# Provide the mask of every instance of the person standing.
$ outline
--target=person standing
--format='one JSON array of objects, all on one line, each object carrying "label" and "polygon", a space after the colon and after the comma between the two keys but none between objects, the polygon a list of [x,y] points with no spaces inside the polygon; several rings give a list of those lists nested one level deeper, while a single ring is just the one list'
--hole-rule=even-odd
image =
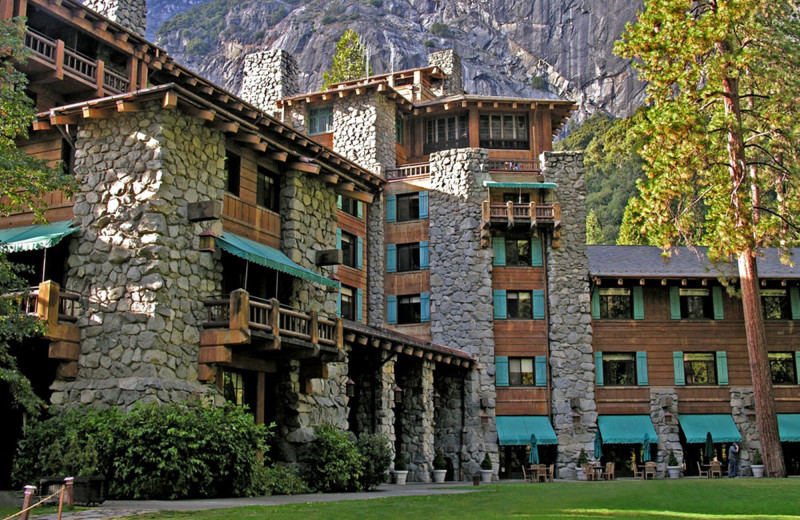
[{"label": "person standing", "polygon": [[728,452],[728,478],[734,478],[738,476],[738,462],[739,448],[738,443],[734,442],[730,445]]}]

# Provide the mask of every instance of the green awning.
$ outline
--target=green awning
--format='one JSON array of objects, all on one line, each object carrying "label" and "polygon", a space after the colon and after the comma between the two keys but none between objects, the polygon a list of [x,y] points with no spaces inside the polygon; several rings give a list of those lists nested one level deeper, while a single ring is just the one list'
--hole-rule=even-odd
[{"label": "green awning", "polygon": [[558,186],[554,183],[546,182],[506,182],[488,181],[484,181],[482,186],[490,188],[512,188],[529,189],[533,188],[538,189],[554,189]]},{"label": "green awning", "polygon": [[500,445],[530,445],[531,434],[536,434],[538,444],[552,445],[559,443],[548,417],[544,416],[498,416],[496,419],[499,441]]},{"label": "green awning", "polygon": [[339,287],[339,282],[330,279],[315,272],[300,266],[292,261],[280,251],[260,243],[224,231],[221,236],[215,239],[216,244],[223,250],[246,260],[294,276],[308,280],[329,287]]},{"label": "green awning", "polygon": [[688,444],[699,443],[705,443],[707,434],[710,431],[714,443],[719,443],[738,442],[742,440],[741,435],[736,426],[731,415],[727,414],[680,414],[680,423]]},{"label": "green awning", "polygon": [[598,426],[600,430],[602,440],[604,444],[642,444],[646,434],[651,443],[658,443],[658,438],[649,415],[602,415],[598,417]]},{"label": "green awning", "polygon": [[800,442],[800,414],[777,414],[777,419],[778,423],[780,442]]},{"label": "green awning", "polygon": [[65,220],[47,224],[27,226],[8,229],[0,230],[0,250],[9,253],[14,253],[28,251],[39,250],[52,247],[58,244],[64,237],[69,235],[78,230],[78,228],[70,228],[71,220]]}]

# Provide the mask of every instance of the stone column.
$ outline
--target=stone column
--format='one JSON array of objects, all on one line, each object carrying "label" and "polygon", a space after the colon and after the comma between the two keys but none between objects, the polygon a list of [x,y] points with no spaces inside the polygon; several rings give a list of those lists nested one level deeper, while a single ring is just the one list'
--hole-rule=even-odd
[{"label": "stone column", "polygon": [[441,91],[441,95],[458,95],[464,93],[463,84],[463,68],[459,55],[452,49],[431,53],[428,57],[429,65],[439,67],[446,74]]},{"label": "stone column", "polygon": [[434,442],[434,428],[433,379],[434,363],[430,361],[420,360],[404,364],[405,370],[399,381],[400,386],[403,390],[402,414],[400,418],[403,425],[403,436],[401,440],[402,448],[409,460],[409,480],[415,482],[430,482],[431,478]]},{"label": "stone column", "polygon": [[369,249],[367,272],[367,286],[366,317],[365,322],[370,326],[379,328],[384,326],[385,299],[384,295],[385,277],[385,253],[386,249],[385,238],[385,195],[381,193],[376,195],[371,204],[367,205],[367,242]]},{"label": "stone column", "polygon": [[658,454],[656,460],[657,464],[666,464],[670,450],[673,450],[680,463],[684,461],[679,435],[678,396],[674,388],[650,388],[650,417],[658,437]]},{"label": "stone column", "polygon": [[294,57],[283,49],[275,49],[271,50],[253,53],[245,57],[242,82],[240,96],[246,101],[272,115],[277,116],[276,102],[282,98],[294,96],[299,93],[297,83],[297,65]]},{"label": "stone column", "polygon": [[[433,342],[460,349],[477,356],[477,369],[465,374],[465,399],[466,421],[459,435],[464,441],[461,451],[461,464],[464,476],[468,477],[477,472],[485,452],[489,452],[496,464],[498,448],[495,422],[494,349],[492,283],[492,250],[480,248],[481,203],[485,194],[482,181],[489,180],[487,164],[489,151],[482,149],[460,149],[434,153],[430,155],[431,187],[429,196],[430,242],[431,335]],[[485,425],[481,418],[482,413],[491,418]],[[454,420],[445,418],[443,423],[455,424]],[[445,412],[460,415],[460,409]],[[455,432],[442,432],[449,436]]]},{"label": "stone column", "polygon": [[434,440],[435,450],[441,450],[452,471],[448,477],[459,481],[461,451],[460,451],[463,429],[462,387],[463,383],[463,375],[459,374],[459,369],[454,369],[446,365],[438,366],[434,374],[434,391],[439,394],[438,403],[435,411]]},{"label": "stone column", "polygon": [[730,388],[731,403],[731,410],[732,416],[737,428],[742,436],[741,448],[739,456],[740,475],[752,475],[750,467],[755,449],[761,450],[760,438],[757,425],[755,411],[755,401],[752,387],[739,387],[737,388]]},{"label": "stone column", "polygon": [[585,241],[585,203],[586,189],[582,154],[578,152],[546,152],[540,157],[545,181],[557,183],[555,198],[561,205],[561,226],[547,242],[547,290],[549,302],[549,336],[552,395],[552,411],[555,431],[559,440],[556,464],[560,477],[574,476],[575,464],[582,447],[591,454],[597,423],[597,416],[594,389],[595,380],[590,307],[589,269]]},{"label": "stone column", "polygon": [[376,174],[382,175],[386,169],[394,167],[396,163],[395,136],[395,105],[384,96],[376,91],[372,91],[359,95],[350,96],[334,101],[333,128],[333,150]]},{"label": "stone column", "polygon": [[99,13],[112,21],[117,23],[139,36],[144,37],[146,30],[146,0],[84,0],[83,5]]}]

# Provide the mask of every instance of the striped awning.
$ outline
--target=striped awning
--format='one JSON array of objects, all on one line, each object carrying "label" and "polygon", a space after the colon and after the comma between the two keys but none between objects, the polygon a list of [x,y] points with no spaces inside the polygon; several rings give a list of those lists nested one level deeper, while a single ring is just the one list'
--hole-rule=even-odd
[{"label": "striped awning", "polygon": [[558,443],[557,437],[547,416],[498,416],[496,419],[499,441],[499,445],[528,445],[531,441],[531,434],[535,434],[538,443],[546,445]]}]

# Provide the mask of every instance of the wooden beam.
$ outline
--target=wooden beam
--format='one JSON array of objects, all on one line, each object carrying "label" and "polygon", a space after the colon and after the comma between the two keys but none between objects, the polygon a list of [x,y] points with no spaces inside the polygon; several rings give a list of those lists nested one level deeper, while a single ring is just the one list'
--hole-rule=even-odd
[{"label": "wooden beam", "polygon": [[122,100],[116,101],[117,111],[123,113],[127,113],[138,112],[142,110],[142,108],[140,104],[134,102]]},{"label": "wooden beam", "polygon": [[202,85],[198,85],[197,90],[204,94],[209,95],[213,93],[214,89],[210,86],[205,84],[200,84]]},{"label": "wooden beam", "polygon": [[76,124],[80,120],[80,116],[76,115],[51,115],[50,120],[51,125],[57,125]]},{"label": "wooden beam", "polygon": [[33,122],[33,130],[36,131],[40,131],[49,130],[53,127],[52,126],[49,122],[50,121],[41,120],[37,120]]},{"label": "wooden beam", "polygon": [[199,108],[192,105],[183,105],[182,108],[184,112],[193,117],[206,121],[210,122],[214,120],[216,114],[213,110],[203,109]]},{"label": "wooden beam", "polygon": [[235,137],[235,141],[245,143],[253,144],[261,142],[260,136],[256,134],[247,132],[249,133],[241,133]]},{"label": "wooden beam", "polygon": [[370,204],[374,201],[374,196],[370,193],[359,190],[355,190],[347,193],[347,196],[353,199]]},{"label": "wooden beam", "polygon": [[343,182],[338,185],[336,191],[339,192],[349,193],[354,191],[355,189],[355,184],[352,182]]},{"label": "wooden beam", "polygon": [[173,92],[166,92],[164,98],[163,102],[162,107],[166,109],[171,109],[176,107],[178,102],[178,95]]},{"label": "wooden beam", "polygon": [[95,108],[84,106],[82,109],[82,114],[84,118],[89,119],[104,119],[109,117],[114,111],[113,109],[109,108]]},{"label": "wooden beam", "polygon": [[338,175],[333,174],[329,174],[325,173],[327,174],[320,174],[319,177],[320,180],[331,184],[337,184],[339,179]]},{"label": "wooden beam", "polygon": [[224,121],[216,120],[212,122],[211,127],[217,130],[227,133],[236,134],[239,129],[239,125],[237,122],[229,121]]},{"label": "wooden beam", "polygon": [[317,164],[299,161],[295,161],[287,163],[287,167],[291,169],[317,174],[321,169],[319,165]]},{"label": "wooden beam", "polygon": [[280,162],[285,162],[288,158],[288,153],[284,152],[271,152],[267,154],[267,157]]}]

